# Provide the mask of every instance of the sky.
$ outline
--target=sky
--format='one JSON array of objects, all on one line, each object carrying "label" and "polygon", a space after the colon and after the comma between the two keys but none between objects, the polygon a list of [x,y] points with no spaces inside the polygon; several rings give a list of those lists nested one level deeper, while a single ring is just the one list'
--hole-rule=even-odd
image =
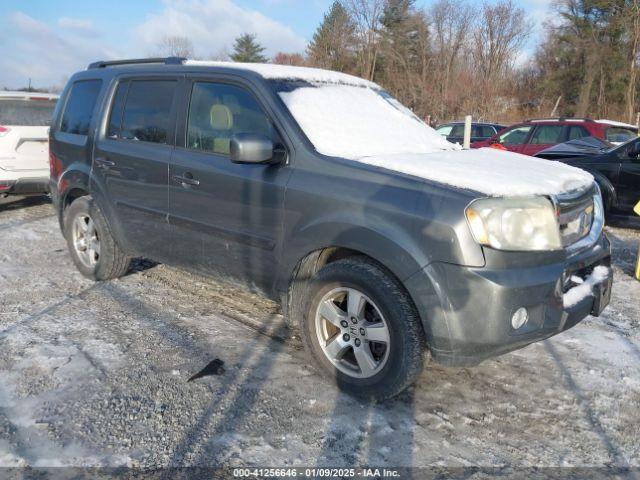
[{"label": "sky", "polygon": [[[232,50],[233,41],[238,35],[247,32],[256,34],[267,55],[272,56],[279,51],[291,53],[303,51],[333,0],[110,0],[104,1],[76,0],[0,0],[0,88],[22,88],[31,83],[33,87],[46,88],[63,86],[69,76],[96,60],[120,58],[136,58],[157,54],[158,43],[166,36],[185,36],[191,39],[197,57],[217,57]],[[523,58],[530,54],[541,31],[543,19],[548,18],[551,0],[513,0],[524,9],[536,28],[523,54]],[[435,0],[416,0],[417,6],[427,6]]]}]

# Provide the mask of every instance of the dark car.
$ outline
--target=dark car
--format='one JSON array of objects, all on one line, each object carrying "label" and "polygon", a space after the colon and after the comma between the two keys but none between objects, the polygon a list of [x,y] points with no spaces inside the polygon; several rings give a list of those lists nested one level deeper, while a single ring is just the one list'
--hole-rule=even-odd
[{"label": "dark car", "polygon": [[[141,256],[231,280],[279,301],[286,321],[299,328],[309,354],[327,377],[358,396],[381,399],[397,394],[419,377],[428,348],[434,360],[447,365],[471,365],[566,330],[590,314],[599,315],[611,294],[610,245],[604,233],[600,193],[590,174],[567,165],[490,150],[463,150],[445,140],[375,83],[337,72],[289,66],[194,61],[170,58],[96,63],[70,77],[55,112],[50,134],[51,194],[73,263],[84,276],[96,280],[110,280],[126,274],[131,258]],[[589,286],[577,285],[576,276]]]},{"label": "dark car", "polygon": [[488,147],[494,144],[499,144],[509,151],[534,156],[539,152],[552,146],[572,140],[591,136],[619,144],[637,136],[638,130],[635,126],[614,121],[573,118],[548,118],[529,120],[509,127],[489,139],[470,144],[472,148]]},{"label": "dark car", "polygon": [[594,137],[589,137],[581,139],[569,141],[541,151],[536,156],[540,158],[556,160],[581,168],[591,173],[595,178],[601,189],[606,213],[634,217],[633,207],[640,201],[640,138],[632,139],[621,145],[615,146],[610,143]]},{"label": "dark car", "polygon": [[[471,129],[471,142],[476,142],[485,140],[493,136],[506,127],[504,125],[493,123],[484,123],[472,122]],[[464,122],[451,122],[440,125],[435,128],[436,132],[443,136],[450,142],[462,144],[464,139]]]}]

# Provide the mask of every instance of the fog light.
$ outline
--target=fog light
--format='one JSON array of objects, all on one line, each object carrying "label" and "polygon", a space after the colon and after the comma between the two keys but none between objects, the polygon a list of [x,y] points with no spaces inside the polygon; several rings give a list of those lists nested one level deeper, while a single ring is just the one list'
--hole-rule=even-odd
[{"label": "fog light", "polygon": [[513,315],[511,320],[512,326],[516,330],[520,328],[525,325],[528,320],[528,312],[526,308],[520,307]]}]

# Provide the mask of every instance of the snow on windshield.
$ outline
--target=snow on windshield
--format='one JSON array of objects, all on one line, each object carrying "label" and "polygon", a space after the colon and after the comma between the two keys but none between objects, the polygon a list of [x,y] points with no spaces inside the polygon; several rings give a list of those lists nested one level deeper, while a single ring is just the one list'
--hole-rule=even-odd
[{"label": "snow on windshield", "polygon": [[378,155],[408,153],[429,153],[446,150],[456,150],[461,147],[448,142],[418,118],[413,113],[384,91],[361,86],[333,84],[314,84],[306,83],[296,88],[294,83],[288,83],[289,88],[278,89],[280,96],[317,151],[326,155],[354,159]]}]

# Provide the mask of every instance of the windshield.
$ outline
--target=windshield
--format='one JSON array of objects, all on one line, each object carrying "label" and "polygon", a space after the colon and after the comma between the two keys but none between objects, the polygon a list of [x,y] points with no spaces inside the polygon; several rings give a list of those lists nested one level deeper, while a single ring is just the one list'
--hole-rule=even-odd
[{"label": "windshield", "polygon": [[12,99],[0,99],[0,125],[15,126],[49,126],[51,123],[53,112],[56,103],[55,100],[34,100]]},{"label": "windshield", "polygon": [[311,83],[303,81],[273,81],[274,88],[317,151],[326,155],[354,159],[379,155],[405,153],[429,153],[437,151],[459,149],[450,143],[394,98],[384,91],[363,86],[356,86],[332,83]]}]

